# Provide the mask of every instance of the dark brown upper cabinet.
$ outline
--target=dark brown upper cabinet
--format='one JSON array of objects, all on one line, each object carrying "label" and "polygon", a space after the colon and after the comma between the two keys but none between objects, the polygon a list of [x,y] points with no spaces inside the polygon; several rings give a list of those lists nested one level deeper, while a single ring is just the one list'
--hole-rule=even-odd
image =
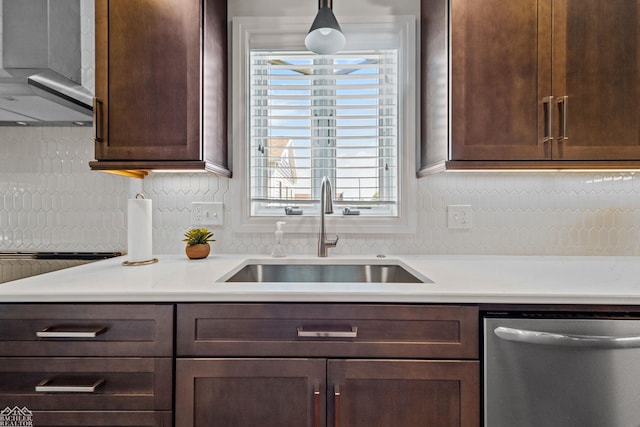
[{"label": "dark brown upper cabinet", "polygon": [[90,162],[91,169],[117,171],[142,177],[151,169],[172,169],[207,170],[230,177],[227,150],[227,8],[225,0],[96,0],[96,94],[94,106],[95,146],[95,161]]},{"label": "dark brown upper cabinet", "polygon": [[[639,168],[640,164],[640,68],[637,58],[640,53],[640,1],[570,0],[530,0],[511,2],[496,0],[422,0],[422,109],[423,125],[420,173],[444,169],[562,169]],[[448,101],[428,98],[442,91],[448,80],[442,78],[441,56],[448,53],[450,86]],[[442,109],[450,111],[449,128],[442,132]]]}]

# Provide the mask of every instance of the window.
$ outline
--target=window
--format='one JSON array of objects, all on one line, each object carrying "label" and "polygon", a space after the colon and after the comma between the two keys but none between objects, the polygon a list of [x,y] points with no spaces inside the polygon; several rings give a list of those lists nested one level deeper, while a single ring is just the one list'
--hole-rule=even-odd
[{"label": "window", "polygon": [[303,214],[318,213],[319,188],[323,176],[329,177],[333,185],[334,205],[341,212],[350,214],[397,216],[398,187],[397,162],[398,107],[397,48],[392,50],[348,52],[330,56],[320,56],[304,51],[273,51],[251,50],[250,55],[250,170],[252,215],[280,215],[292,208]]},{"label": "window", "polygon": [[238,230],[253,231],[260,229],[245,226],[265,223],[264,219],[286,216],[286,221],[302,222],[319,214],[320,182],[325,175],[331,179],[334,198],[334,221],[340,226],[338,217],[350,222],[344,231],[353,231],[353,218],[357,217],[359,226],[383,225],[379,232],[400,231],[399,225],[406,230],[413,215],[411,189],[415,184],[416,105],[415,56],[415,17],[378,17],[372,22],[354,22],[341,17],[340,22],[348,41],[345,50],[333,55],[317,55],[305,50],[303,42],[309,24],[304,19],[282,18],[234,18],[232,77],[233,81],[234,177],[242,176],[244,197],[238,203],[243,215],[237,217],[242,223]]}]

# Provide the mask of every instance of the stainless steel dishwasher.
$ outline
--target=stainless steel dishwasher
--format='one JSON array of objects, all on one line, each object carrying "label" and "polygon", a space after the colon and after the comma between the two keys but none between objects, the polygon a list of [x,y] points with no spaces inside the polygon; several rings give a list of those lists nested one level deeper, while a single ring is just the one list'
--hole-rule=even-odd
[{"label": "stainless steel dishwasher", "polygon": [[488,313],[484,318],[484,427],[640,427],[640,317],[616,318],[602,314],[534,313]]}]

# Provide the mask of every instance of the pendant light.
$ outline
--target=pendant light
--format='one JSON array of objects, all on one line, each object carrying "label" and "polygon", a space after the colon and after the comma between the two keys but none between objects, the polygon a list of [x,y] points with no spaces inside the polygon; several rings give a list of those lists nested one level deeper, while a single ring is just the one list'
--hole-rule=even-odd
[{"label": "pendant light", "polygon": [[319,0],[319,9],[314,21],[305,39],[305,46],[311,51],[317,54],[333,54],[345,47],[346,39],[336,18],[332,10],[332,0]]}]

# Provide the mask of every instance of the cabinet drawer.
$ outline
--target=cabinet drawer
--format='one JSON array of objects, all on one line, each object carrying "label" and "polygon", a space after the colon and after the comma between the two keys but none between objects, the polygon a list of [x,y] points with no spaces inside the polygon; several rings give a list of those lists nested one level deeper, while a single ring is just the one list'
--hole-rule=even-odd
[{"label": "cabinet drawer", "polygon": [[357,357],[478,358],[478,308],[474,306],[388,305],[342,304],[180,304],[177,308],[177,352],[179,356],[290,356]]},{"label": "cabinet drawer", "polygon": [[69,427],[73,426],[86,427],[168,427],[172,426],[172,413],[169,411],[160,411],[156,412],[144,411],[104,411],[100,412],[94,411],[32,411],[33,426],[44,427]]},{"label": "cabinet drawer", "polygon": [[0,308],[0,356],[171,356],[173,345],[173,306],[167,305],[58,304],[2,304]]},{"label": "cabinet drawer", "polygon": [[172,395],[172,358],[0,358],[0,401],[3,407],[25,407],[32,411],[131,410],[170,410]]}]

